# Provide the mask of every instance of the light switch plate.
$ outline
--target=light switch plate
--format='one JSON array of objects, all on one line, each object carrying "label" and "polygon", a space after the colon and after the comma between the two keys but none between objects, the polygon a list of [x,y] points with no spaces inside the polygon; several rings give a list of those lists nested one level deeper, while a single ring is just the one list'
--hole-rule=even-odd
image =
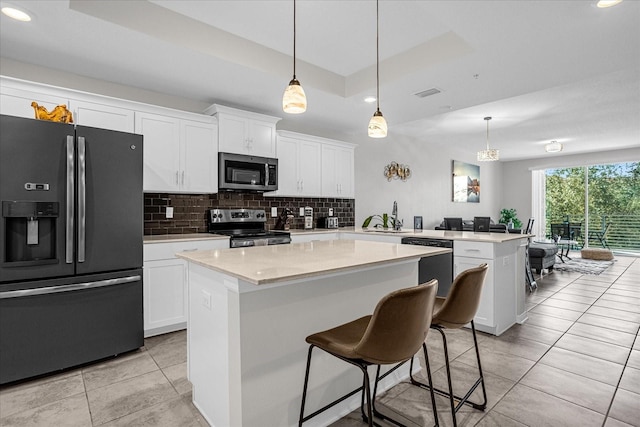
[{"label": "light switch plate", "polygon": [[329,217],[333,216],[334,210],[333,212],[333,208],[329,208],[328,212],[328,216],[331,216]]},{"label": "light switch plate", "polygon": [[169,219],[173,218],[174,208],[169,206],[167,206],[166,209],[166,214],[165,214],[167,219]]},{"label": "light switch plate", "polygon": [[271,216],[272,218],[277,217],[278,213],[277,215],[277,207],[272,207],[271,210]]},{"label": "light switch plate", "polygon": [[301,217],[305,215],[305,210],[302,206],[300,209],[299,207],[299,216]]}]

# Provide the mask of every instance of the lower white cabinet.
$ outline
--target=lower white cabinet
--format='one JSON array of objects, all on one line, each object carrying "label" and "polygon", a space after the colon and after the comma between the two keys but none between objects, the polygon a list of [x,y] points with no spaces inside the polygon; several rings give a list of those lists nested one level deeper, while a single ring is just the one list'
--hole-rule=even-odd
[{"label": "lower white cabinet", "polygon": [[198,239],[193,241],[144,243],[144,278],[143,282],[144,320],[144,336],[149,337],[187,328],[188,310],[188,281],[187,262],[174,256],[177,252],[229,248],[229,239]]},{"label": "lower white cabinet", "polygon": [[501,334],[518,321],[517,314],[517,291],[518,287],[524,288],[524,277],[520,278],[517,273],[516,262],[516,257],[518,253],[518,240],[498,244],[485,242],[459,241],[454,241],[454,276],[468,269],[477,267],[484,262],[488,265],[488,269],[482,291],[479,307],[474,318],[475,325],[478,330],[496,335]]}]

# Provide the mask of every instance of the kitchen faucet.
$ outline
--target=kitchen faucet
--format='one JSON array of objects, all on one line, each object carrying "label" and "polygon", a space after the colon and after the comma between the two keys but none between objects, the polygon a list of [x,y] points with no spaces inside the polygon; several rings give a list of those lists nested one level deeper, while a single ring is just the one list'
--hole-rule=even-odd
[{"label": "kitchen faucet", "polygon": [[395,201],[393,202],[392,215],[394,219],[393,225],[394,229],[394,230],[399,231],[401,230],[403,224],[402,221],[398,220],[397,215],[397,202]]}]

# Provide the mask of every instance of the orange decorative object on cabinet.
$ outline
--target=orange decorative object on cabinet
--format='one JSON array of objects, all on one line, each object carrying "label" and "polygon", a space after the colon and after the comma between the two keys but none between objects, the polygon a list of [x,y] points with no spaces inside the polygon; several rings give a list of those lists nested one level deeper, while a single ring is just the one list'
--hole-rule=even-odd
[{"label": "orange decorative object on cabinet", "polygon": [[71,111],[67,109],[66,105],[62,104],[57,106],[50,112],[43,106],[38,105],[36,102],[32,102],[31,105],[35,111],[35,117],[36,119],[53,121],[57,122],[68,123],[73,123],[73,119]]}]

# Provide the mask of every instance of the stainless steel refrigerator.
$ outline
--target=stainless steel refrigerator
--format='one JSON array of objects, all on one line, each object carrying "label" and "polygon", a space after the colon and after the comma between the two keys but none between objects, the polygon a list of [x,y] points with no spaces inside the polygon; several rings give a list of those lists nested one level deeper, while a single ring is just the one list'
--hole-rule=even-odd
[{"label": "stainless steel refrigerator", "polygon": [[143,235],[143,157],[142,136],[108,130],[1,115],[0,120],[0,201],[2,205],[0,230],[0,385],[72,367],[139,348],[143,345],[142,245]]}]

